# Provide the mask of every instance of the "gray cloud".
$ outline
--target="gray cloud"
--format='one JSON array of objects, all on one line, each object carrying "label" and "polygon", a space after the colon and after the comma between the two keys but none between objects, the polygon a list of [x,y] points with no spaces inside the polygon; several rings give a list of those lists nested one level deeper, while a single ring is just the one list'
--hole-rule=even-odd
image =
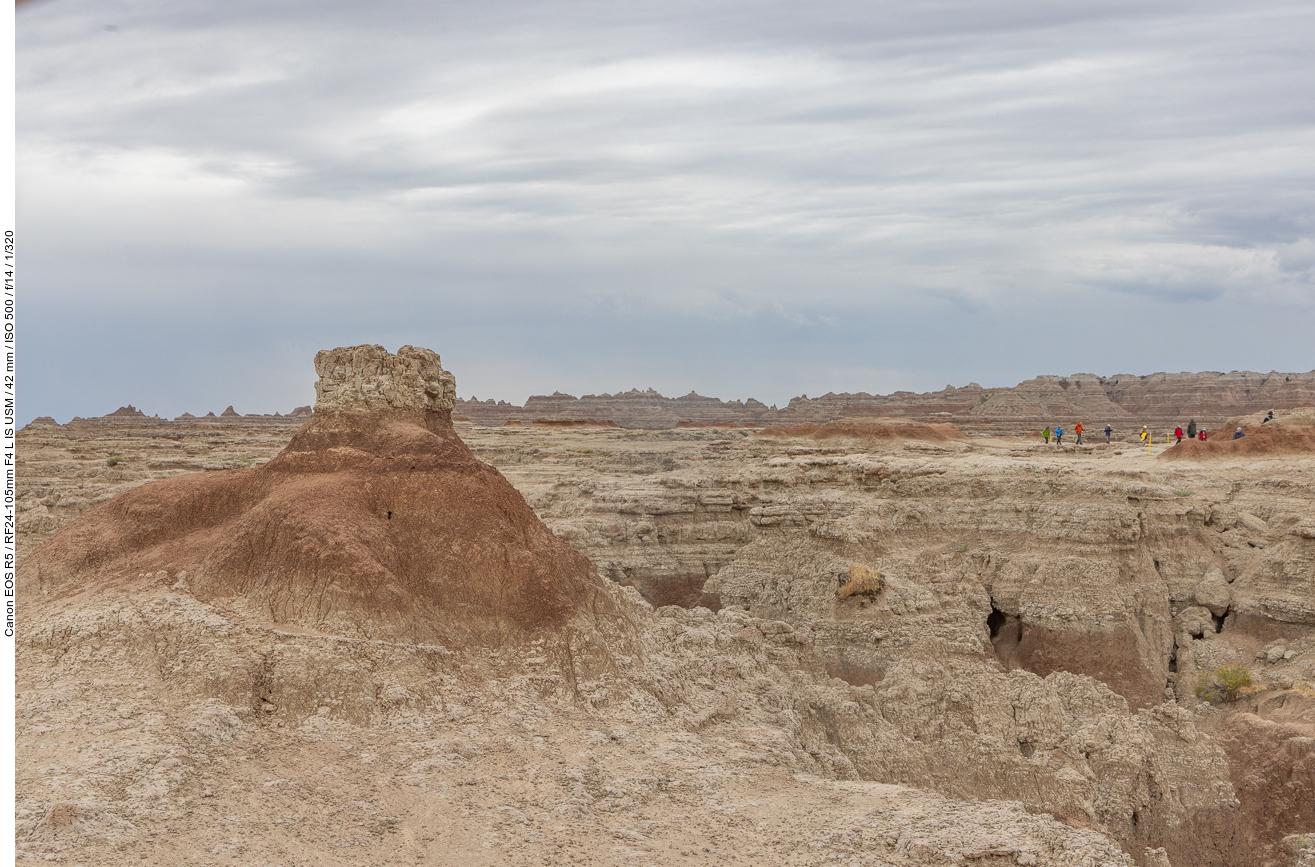
[{"label": "gray cloud", "polygon": [[[1043,2],[854,4],[352,3],[231,4],[47,0],[19,9],[19,178],[25,323],[24,366],[44,368],[71,351],[58,336],[86,312],[82,346],[124,356],[125,370],[150,371],[153,349],[96,338],[96,327],[127,334],[145,320],[198,370],[220,362],[241,376],[153,382],[145,371],[121,377],[110,402],[231,403],[240,382],[289,409],[304,370],[261,374],[284,350],[397,336],[441,350],[459,345],[467,381],[520,394],[552,386],[604,390],[705,375],[709,363],[726,369],[708,386],[778,401],[837,376],[836,390],[937,387],[974,380],[1007,384],[1044,371],[1184,368],[1181,346],[1213,346],[1200,367],[1311,367],[1307,343],[1241,342],[1240,314],[1263,332],[1315,326],[1311,267],[1315,101],[1310,92],[1315,12],[1305,3],[1084,4]],[[23,392],[21,415],[94,413],[80,382],[60,379]],[[256,343],[200,339],[220,319]],[[1122,334],[1142,334],[1143,356],[1129,360]],[[603,371],[638,381],[587,385]],[[1090,347],[1073,353],[1074,322]],[[589,328],[626,336],[615,346]]]}]

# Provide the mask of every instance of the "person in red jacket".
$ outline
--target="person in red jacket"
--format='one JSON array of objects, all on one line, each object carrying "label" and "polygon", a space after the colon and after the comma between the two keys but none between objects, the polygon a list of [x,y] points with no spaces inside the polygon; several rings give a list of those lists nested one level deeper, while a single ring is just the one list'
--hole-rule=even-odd
[{"label": "person in red jacket", "polygon": [[1175,430],[1174,434],[1176,438],[1176,444],[1180,444],[1182,442],[1183,434],[1183,430],[1181,426],[1177,426]]},{"label": "person in red jacket", "polygon": [[1207,433],[1203,426],[1199,432],[1198,437],[1199,442],[1207,442]]},{"label": "person in red jacket", "polygon": [[1084,428],[1080,422],[1075,425],[1074,430],[1076,437],[1076,444],[1082,444],[1082,435]]}]

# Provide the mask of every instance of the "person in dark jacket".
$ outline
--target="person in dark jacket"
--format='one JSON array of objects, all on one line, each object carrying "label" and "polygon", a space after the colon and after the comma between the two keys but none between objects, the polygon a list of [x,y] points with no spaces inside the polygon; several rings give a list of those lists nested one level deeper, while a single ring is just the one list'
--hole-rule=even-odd
[{"label": "person in dark jacket", "polygon": [[1236,440],[1244,437],[1245,435],[1242,428],[1238,427],[1233,435],[1232,439]]},{"label": "person in dark jacket", "polygon": [[1107,444],[1109,444],[1111,439],[1112,431],[1111,425],[1107,423],[1104,429],[1104,433],[1105,433]]},{"label": "person in dark jacket", "polygon": [[1193,418],[1189,423],[1187,430],[1187,438],[1190,440],[1196,439],[1197,431],[1197,426]]},{"label": "person in dark jacket", "polygon": [[1270,410],[1266,416],[1262,421],[1262,424],[1272,420],[1274,420],[1274,411]]}]

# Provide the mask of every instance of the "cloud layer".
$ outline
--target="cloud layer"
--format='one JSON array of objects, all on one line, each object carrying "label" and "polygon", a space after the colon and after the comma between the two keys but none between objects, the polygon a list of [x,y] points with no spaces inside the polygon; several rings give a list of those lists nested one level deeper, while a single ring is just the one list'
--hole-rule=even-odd
[{"label": "cloud layer", "polygon": [[129,401],[169,416],[247,400],[245,411],[285,410],[311,399],[310,353],[329,344],[411,342],[440,350],[464,394],[513,399],[555,388],[598,392],[635,386],[781,401],[801,392],[938,388],[948,383],[1010,384],[1039,373],[1310,367],[1315,315],[1314,7],[1299,2],[1103,4],[1038,2],[782,3],[233,3],[38,1],[18,10],[22,417],[101,414]]}]

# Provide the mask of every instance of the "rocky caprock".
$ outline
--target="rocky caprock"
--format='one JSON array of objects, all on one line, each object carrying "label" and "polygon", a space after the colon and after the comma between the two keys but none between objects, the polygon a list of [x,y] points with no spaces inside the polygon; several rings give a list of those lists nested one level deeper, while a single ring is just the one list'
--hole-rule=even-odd
[{"label": "rocky caprock", "polygon": [[599,580],[590,562],[552,534],[498,471],[474,458],[451,426],[455,381],[432,351],[405,346],[394,356],[379,346],[365,345],[318,352],[314,363],[319,374],[315,412],[280,454],[263,466],[176,477],[146,484],[108,500],[56,534],[24,563],[22,592],[30,596],[92,592],[158,572],[183,573],[198,600],[233,599],[256,605],[277,622],[353,636],[458,642],[564,624],[582,599],[597,592]]}]

